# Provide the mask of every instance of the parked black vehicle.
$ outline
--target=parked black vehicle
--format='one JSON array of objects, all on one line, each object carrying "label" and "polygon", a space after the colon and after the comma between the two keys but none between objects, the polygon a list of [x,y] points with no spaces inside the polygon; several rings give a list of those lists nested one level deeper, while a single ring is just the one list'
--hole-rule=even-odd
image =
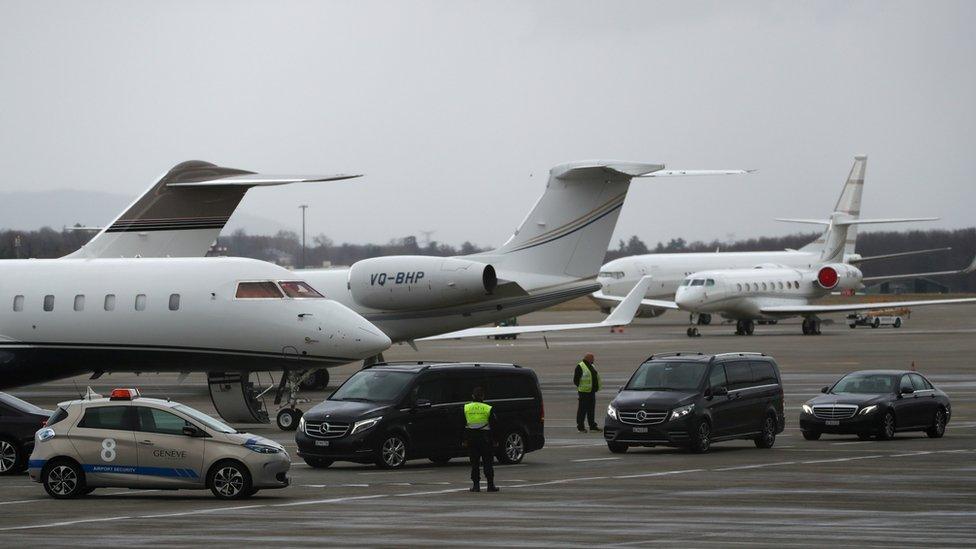
[{"label": "parked black vehicle", "polygon": [[773,358],[759,353],[730,353],[711,355],[696,353],[667,353],[652,355],[640,366],[608,407],[604,435],[611,452],[621,453],[633,446],[651,447],[660,445],[686,447],[695,452],[707,452],[713,442],[735,439],[752,439],[758,448],[771,448],[777,435],[784,430],[784,395],[778,367]]},{"label": "parked black vehicle", "polygon": [[355,373],[326,400],[306,412],[300,421],[296,436],[300,456],[312,467],[324,468],[336,461],[375,463],[382,468],[399,468],[412,459],[427,458],[436,463],[445,463],[452,458],[468,455],[462,443],[465,425],[463,406],[468,402],[475,387],[483,387],[497,419],[497,427],[493,435],[498,446],[497,457],[501,463],[519,463],[527,453],[544,447],[544,414],[542,397],[536,374],[532,370],[508,364],[444,363],[406,362],[378,364]]},{"label": "parked black vehicle", "polygon": [[27,459],[33,450],[35,432],[43,427],[53,412],[41,408],[8,394],[0,392],[0,475],[7,475],[23,472],[27,466]]},{"label": "parked black vehicle", "polygon": [[881,440],[892,439],[898,431],[924,431],[931,438],[941,438],[951,417],[951,404],[947,394],[933,386],[929,380],[919,373],[901,370],[869,370],[849,373],[831,386],[823,387],[822,394],[804,403],[800,416],[800,428],[806,440],[818,440],[823,433],[836,434],[855,434],[863,440],[875,435]]}]

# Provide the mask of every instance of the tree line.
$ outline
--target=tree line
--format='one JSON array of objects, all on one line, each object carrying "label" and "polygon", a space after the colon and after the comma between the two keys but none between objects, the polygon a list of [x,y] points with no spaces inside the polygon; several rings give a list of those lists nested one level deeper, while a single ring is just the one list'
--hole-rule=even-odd
[{"label": "tree line", "polygon": [[[916,250],[951,247],[952,251],[867,262],[859,265],[866,276],[905,273],[956,270],[968,265],[976,251],[976,228],[953,230],[926,230],[869,232],[858,235],[857,252],[865,257]],[[456,246],[433,241],[420,243],[414,235],[393,239],[385,244],[336,244],[325,235],[316,235],[306,242],[305,265],[311,267],[350,265],[362,259],[390,255],[418,255],[441,256],[464,255],[489,250],[469,242]],[[779,237],[763,237],[724,242],[718,240],[689,242],[677,237],[650,247],[636,235],[618,242],[617,248],[607,251],[606,260],[647,253],[675,253],[798,249],[817,238],[819,233],[798,233]],[[0,259],[21,258],[54,258],[66,255],[76,250],[92,236],[92,232],[67,230],[57,231],[46,227],[35,231],[0,230]],[[301,266],[302,250],[300,237],[294,232],[282,231],[272,236],[250,235],[241,229],[229,235],[219,237],[210,255],[228,255],[254,258],[289,266]],[[976,292],[976,274],[941,277],[937,280],[948,286],[952,292]]]}]

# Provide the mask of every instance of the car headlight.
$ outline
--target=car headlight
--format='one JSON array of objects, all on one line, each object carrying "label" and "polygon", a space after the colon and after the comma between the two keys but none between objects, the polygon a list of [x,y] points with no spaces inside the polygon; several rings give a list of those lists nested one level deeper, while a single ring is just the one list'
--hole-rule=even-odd
[{"label": "car headlight", "polygon": [[350,434],[355,434],[355,433],[367,430],[375,426],[382,418],[382,416],[359,421],[354,424]]},{"label": "car headlight", "polygon": [[611,418],[615,420],[619,419],[618,418],[617,411],[615,407],[611,404],[612,405],[608,405],[607,411],[607,415]]},{"label": "car headlight", "polygon": [[691,404],[674,409],[671,414],[670,419],[672,421],[679,419],[691,413],[695,406],[694,404]]},{"label": "car headlight", "polygon": [[274,454],[281,453],[283,450],[280,448],[273,446],[261,444],[251,444],[249,445],[245,445],[245,447],[257,453],[264,454]]},{"label": "car headlight", "polygon": [[55,437],[55,431],[51,428],[44,428],[37,431],[36,436],[38,442],[43,442]]},{"label": "car headlight", "polygon": [[873,405],[862,408],[858,413],[860,415],[867,415],[872,413],[876,411],[878,407],[877,405]]},{"label": "car headlight", "polygon": [[303,415],[299,420],[297,430],[303,432],[305,431],[305,427],[306,423]]},{"label": "car headlight", "polygon": [[802,407],[803,412],[807,414],[813,414],[813,410],[811,406],[808,404],[803,404]]}]

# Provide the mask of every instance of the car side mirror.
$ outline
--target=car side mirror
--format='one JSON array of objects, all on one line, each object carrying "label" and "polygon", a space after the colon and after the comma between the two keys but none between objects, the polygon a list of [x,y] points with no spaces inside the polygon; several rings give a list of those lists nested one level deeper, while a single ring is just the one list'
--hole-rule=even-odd
[{"label": "car side mirror", "polygon": [[432,402],[427,399],[417,399],[414,404],[414,408],[420,409],[429,408],[432,406]]},{"label": "car side mirror", "polygon": [[202,432],[198,427],[191,425],[187,425],[182,428],[182,432],[185,436],[192,437],[197,437],[204,436]]},{"label": "car side mirror", "polygon": [[828,393],[829,389],[829,386],[825,386],[823,387],[822,387],[820,392],[825,394]]},{"label": "car side mirror", "polygon": [[722,386],[715,388],[711,390],[713,396],[727,396],[729,393],[727,387],[723,386]]},{"label": "car side mirror", "polygon": [[915,392],[914,388],[908,387],[902,387],[900,391],[901,394],[905,395],[909,394],[913,394]]}]

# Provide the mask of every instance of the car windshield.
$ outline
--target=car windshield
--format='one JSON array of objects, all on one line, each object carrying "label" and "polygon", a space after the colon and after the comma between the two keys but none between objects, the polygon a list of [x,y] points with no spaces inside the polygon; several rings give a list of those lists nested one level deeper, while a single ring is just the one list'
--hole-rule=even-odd
[{"label": "car windshield", "polygon": [[707,364],[702,362],[674,362],[648,361],[641,365],[632,377],[625,388],[629,390],[661,390],[688,391],[697,389],[707,368]]},{"label": "car windshield", "polygon": [[894,376],[883,374],[861,374],[855,373],[846,376],[836,383],[830,391],[832,393],[873,394],[877,394],[890,393],[894,392],[896,380]]},{"label": "car windshield", "polygon": [[48,415],[50,412],[32,404],[6,393],[0,393],[0,402],[5,404],[22,412],[41,415]]},{"label": "car windshield", "polygon": [[237,430],[193,408],[181,404],[174,406],[174,409],[186,415],[203,424],[210,429],[223,433],[233,434],[238,432]]},{"label": "car windshield", "polygon": [[416,374],[412,372],[381,370],[364,370],[355,374],[330,396],[328,400],[356,400],[376,402],[387,402],[394,401],[405,389],[410,382],[415,378]]}]

